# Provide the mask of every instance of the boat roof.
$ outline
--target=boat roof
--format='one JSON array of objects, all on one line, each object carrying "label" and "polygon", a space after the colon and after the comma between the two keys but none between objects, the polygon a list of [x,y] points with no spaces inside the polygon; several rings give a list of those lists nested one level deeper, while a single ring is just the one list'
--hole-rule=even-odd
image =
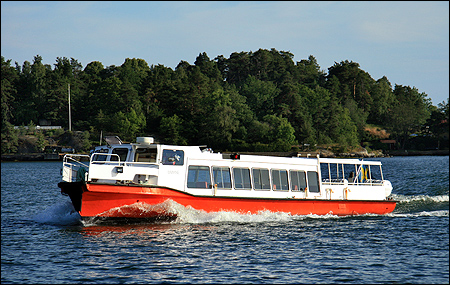
[{"label": "boat roof", "polygon": [[[319,163],[338,164],[352,164],[377,165],[381,165],[381,161],[373,161],[351,158],[332,158],[310,157],[298,157],[294,156],[290,157],[282,157],[261,155],[241,154],[239,160],[242,161],[265,162],[269,162],[277,163],[282,159],[284,164],[286,163],[286,159],[294,161],[302,161],[302,163],[311,164],[317,164],[319,159]],[[133,143],[124,143],[120,142],[95,147],[95,149],[114,148],[120,148],[129,147],[133,148],[148,147],[157,148],[158,146],[162,149],[173,149],[186,151],[189,156],[194,156],[199,159],[222,159],[222,153],[218,152],[214,152],[210,149],[207,151],[201,151],[207,147],[205,146],[188,146],[170,145],[151,142],[146,141]]]}]

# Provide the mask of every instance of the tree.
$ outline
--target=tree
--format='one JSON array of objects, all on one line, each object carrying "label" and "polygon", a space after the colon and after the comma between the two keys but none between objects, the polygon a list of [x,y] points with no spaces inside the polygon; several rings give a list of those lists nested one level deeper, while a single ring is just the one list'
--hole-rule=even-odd
[{"label": "tree", "polygon": [[209,78],[218,81],[222,81],[222,77],[221,73],[218,68],[217,63],[213,61],[211,61],[205,52],[199,54],[199,55],[194,63],[194,65],[199,67],[201,72]]},{"label": "tree", "polygon": [[203,118],[204,124],[204,128],[201,128],[201,132],[207,144],[212,147],[222,149],[226,149],[230,144],[234,133],[239,123],[236,117],[236,112],[232,107],[232,103],[229,94],[220,87],[205,98],[204,102],[205,112],[205,117]]},{"label": "tree", "polygon": [[299,78],[300,83],[304,84],[311,88],[316,87],[314,86],[318,85],[322,86],[325,82],[326,77],[325,72],[320,70],[320,67],[316,59],[313,55],[309,55],[308,60],[302,60],[299,62],[297,62],[297,67]]},{"label": "tree", "polygon": [[238,53],[234,52],[230,56],[228,60],[222,62],[222,66],[227,65],[221,69],[225,71],[224,78],[230,84],[234,84],[239,88],[246,79],[250,73],[251,67],[251,63],[250,54],[246,52],[242,52]]},{"label": "tree", "polygon": [[18,138],[17,133],[14,129],[14,125],[10,123],[13,116],[13,105],[17,92],[15,85],[19,77],[16,69],[11,66],[11,60],[6,61],[2,55],[1,60],[1,153],[13,153],[17,151],[18,142]]},{"label": "tree", "polygon": [[2,126],[6,122],[10,122],[13,116],[13,103],[15,99],[17,94],[17,90],[15,86],[19,76],[15,68],[11,67],[11,60],[6,61],[2,55],[1,60],[1,106],[2,122]]},{"label": "tree", "polygon": [[164,117],[161,119],[160,128],[160,133],[164,134],[166,143],[170,144],[179,145],[185,145],[187,144],[186,140],[182,135],[183,124],[181,118],[179,118],[175,113],[173,116],[169,117]]},{"label": "tree", "polygon": [[275,100],[278,95],[280,91],[273,82],[269,81],[263,81],[256,79],[254,76],[250,75],[249,76],[242,87],[240,93],[247,98],[247,103],[256,115],[258,119],[262,119],[266,114],[274,114],[275,110]]},{"label": "tree", "polygon": [[329,70],[327,78],[329,79],[336,76],[340,83],[340,97],[337,97],[340,103],[342,103],[349,99],[355,100],[359,108],[360,108],[369,113],[370,109],[374,102],[370,91],[375,82],[368,73],[359,68],[359,64],[352,61],[345,60],[335,64],[327,70]]},{"label": "tree", "polygon": [[124,140],[131,141],[143,130],[146,124],[144,114],[138,115],[133,108],[128,113],[124,113],[120,110],[115,116],[111,116],[110,119],[111,129],[116,132],[122,135]]},{"label": "tree", "polygon": [[289,151],[293,145],[298,144],[294,135],[295,131],[287,119],[280,116],[270,115],[266,115],[263,119],[269,126],[269,130],[267,138],[267,143],[272,146],[272,149],[278,151]]},{"label": "tree", "polygon": [[396,99],[389,112],[386,124],[392,135],[395,136],[400,143],[403,150],[406,142],[410,135],[418,131],[430,116],[429,108],[431,104],[425,93],[419,93],[417,89],[408,86],[396,85],[394,91]]},{"label": "tree", "polygon": [[449,121],[449,112],[448,97],[446,103],[445,101],[438,103],[438,107],[434,106],[429,107],[431,111],[430,118],[426,122],[422,131],[424,135],[428,135],[432,137],[432,138],[436,140],[436,144],[435,146],[437,149],[448,148],[448,143]]},{"label": "tree", "polygon": [[26,62],[24,63],[25,73],[22,78],[23,89],[18,90],[22,97],[17,101],[18,105],[15,110],[20,110],[18,113],[19,124],[25,124],[31,121],[39,123],[39,119],[45,119],[44,113],[48,110],[47,94],[49,90],[48,81],[48,75],[51,71],[51,67],[42,65],[42,56],[36,55],[32,65]]}]

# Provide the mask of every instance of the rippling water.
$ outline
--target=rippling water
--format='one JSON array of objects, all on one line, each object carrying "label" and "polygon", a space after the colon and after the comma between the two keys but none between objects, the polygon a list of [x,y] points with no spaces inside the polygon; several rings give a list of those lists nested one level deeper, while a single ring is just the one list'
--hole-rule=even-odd
[{"label": "rippling water", "polygon": [[61,166],[60,162],[1,162],[2,231],[1,248],[1,282],[6,284],[15,283],[228,283],[261,283],[448,283],[449,280],[449,156],[443,156],[382,158],[384,176],[393,183],[393,198],[400,200],[393,213],[386,215],[368,215],[351,217],[323,216],[293,216],[283,213],[262,212],[256,215],[243,215],[235,213],[204,213],[169,202],[164,205],[179,213],[179,218],[172,222],[129,224],[109,224],[94,222],[81,222],[68,197],[62,196],[57,185]]}]

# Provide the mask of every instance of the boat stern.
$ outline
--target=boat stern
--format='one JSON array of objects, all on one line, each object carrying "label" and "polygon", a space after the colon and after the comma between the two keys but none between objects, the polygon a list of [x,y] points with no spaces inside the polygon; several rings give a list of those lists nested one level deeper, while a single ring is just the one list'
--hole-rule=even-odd
[{"label": "boat stern", "polygon": [[391,182],[388,180],[383,180],[383,184],[385,191],[385,197],[388,197],[392,192],[393,187],[392,186]]},{"label": "boat stern", "polygon": [[69,196],[74,207],[76,211],[80,212],[81,210],[82,198],[82,194],[86,189],[86,183],[81,181],[77,182],[67,182],[63,181],[58,183],[58,187],[61,188],[61,192],[63,195],[67,195]]}]

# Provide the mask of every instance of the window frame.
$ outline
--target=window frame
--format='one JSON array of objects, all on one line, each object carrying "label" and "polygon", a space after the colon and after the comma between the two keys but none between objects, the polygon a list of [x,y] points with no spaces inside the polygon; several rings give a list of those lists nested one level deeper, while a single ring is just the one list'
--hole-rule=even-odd
[{"label": "window frame", "polygon": [[[251,179],[250,168],[244,167],[233,167],[233,182],[234,186],[233,186],[235,190],[251,190],[252,188],[252,183]],[[237,188],[238,183],[236,183],[236,171],[238,171],[239,169],[239,176],[241,181],[240,185],[242,185],[242,187]],[[245,170],[246,174],[247,175],[243,175]]]},{"label": "window frame", "polygon": [[[259,191],[270,191],[271,189],[271,184],[270,173],[269,168],[252,168],[252,175],[253,189]],[[262,177],[262,171],[267,172],[267,180],[264,182],[268,182],[268,185],[264,184],[262,180],[264,179],[261,179],[266,177]],[[255,179],[256,179],[257,177],[260,183],[256,183]],[[255,171],[259,171],[258,175],[255,175]],[[260,188],[256,188],[257,185],[260,185]],[[265,186],[264,187],[266,188],[263,188],[263,185]]]},{"label": "window frame", "polygon": [[[167,165],[180,166],[184,165],[184,160],[185,156],[184,154],[184,150],[168,149],[163,149],[162,152],[161,162],[163,165]],[[178,158],[176,157],[179,156]]]},{"label": "window frame", "polygon": [[[306,171],[302,170],[290,170],[290,181],[291,191],[296,192],[304,192],[307,187],[307,176]],[[303,180],[300,179],[300,174],[303,174]],[[297,175],[296,179],[294,179],[293,174]],[[298,186],[298,189],[295,189],[295,186]],[[301,183],[304,182],[303,184]]]},{"label": "window frame", "polygon": [[[212,169],[212,175],[214,188],[216,184],[218,189],[232,190],[232,179],[230,169],[230,167],[226,166],[213,166]],[[220,173],[221,182],[217,181],[216,180],[216,174],[217,174]],[[228,182],[224,182],[224,176],[230,180]],[[226,172],[225,176],[224,175]]]},{"label": "window frame", "polygon": [[[273,168],[272,170],[271,168],[272,182],[272,190],[277,191],[289,191],[289,183],[288,170],[286,169],[279,169]],[[283,177],[281,176],[284,176],[285,180],[286,183],[283,183]],[[285,174],[285,175],[282,175],[282,171]],[[280,185],[280,187],[276,186],[279,185]]]},{"label": "window frame", "polygon": [[[199,165],[189,165],[186,183],[187,188],[206,189],[211,189],[211,170],[209,166]],[[193,178],[192,176],[193,170],[195,174]],[[198,185],[202,186],[204,183],[205,187],[198,187],[200,186]],[[206,178],[206,180],[202,179],[198,179],[201,178]],[[193,179],[193,181],[189,181]]]}]

